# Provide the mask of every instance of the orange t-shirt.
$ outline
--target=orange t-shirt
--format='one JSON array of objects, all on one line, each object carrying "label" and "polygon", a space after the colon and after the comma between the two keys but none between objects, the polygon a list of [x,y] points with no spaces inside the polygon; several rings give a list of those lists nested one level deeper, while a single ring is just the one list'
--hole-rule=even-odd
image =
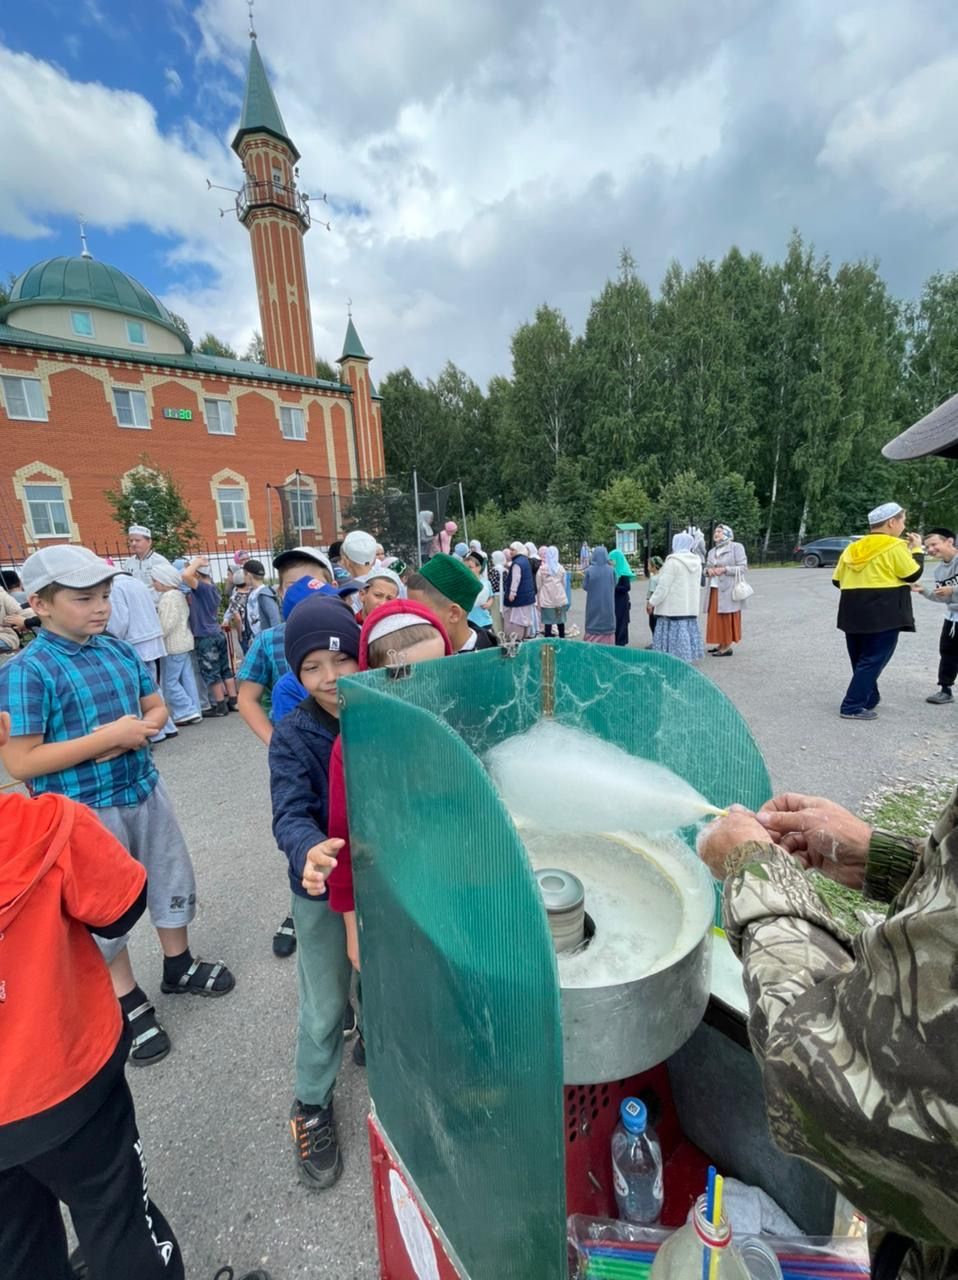
[{"label": "orange t-shirt", "polygon": [[120,1010],[105,963],[87,926],[106,926],[120,919],[137,900],[147,877],[144,870],[86,807],[58,795],[46,793],[35,800],[16,795],[0,797],[0,1126],[37,1114],[67,1099],[89,1082],[115,1052],[122,1027]]}]

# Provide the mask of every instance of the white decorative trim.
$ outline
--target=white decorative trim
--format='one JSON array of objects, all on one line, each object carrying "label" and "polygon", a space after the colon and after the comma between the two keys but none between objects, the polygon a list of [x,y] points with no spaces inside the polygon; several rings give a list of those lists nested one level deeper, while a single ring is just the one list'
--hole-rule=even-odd
[{"label": "white decorative trim", "polygon": [[[250,502],[250,491],[248,482],[242,474],[225,467],[213,475],[210,480],[210,490],[215,512],[217,537],[224,539],[230,535],[244,536],[253,539],[255,535],[255,529]],[[235,486],[243,492],[245,502],[248,527],[244,530],[226,530],[222,522],[217,491],[220,487],[230,487]]]},{"label": "white decorative trim", "polygon": [[78,526],[73,518],[71,505],[72,491],[69,479],[63,471],[39,461],[35,461],[20,468],[12,476],[14,492],[21,505],[25,519],[22,529],[25,547],[39,549],[41,544],[46,545],[54,541],[64,541],[64,535],[44,535],[40,537],[34,533],[30,517],[29,507],[25,494],[25,486],[36,477],[43,477],[60,486],[63,494],[63,500],[70,531],[67,541],[80,544],[80,534]]}]

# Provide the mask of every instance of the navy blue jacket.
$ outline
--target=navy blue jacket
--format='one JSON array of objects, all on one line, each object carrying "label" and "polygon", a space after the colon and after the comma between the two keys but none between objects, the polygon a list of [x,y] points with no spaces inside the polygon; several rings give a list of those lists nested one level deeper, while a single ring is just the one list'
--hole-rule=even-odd
[{"label": "navy blue jacket", "polygon": [[329,763],[338,728],[338,720],[325,713],[310,696],[275,725],[269,749],[270,783],[273,817],[273,831],[277,844],[288,860],[290,882],[293,893],[316,902],[327,898],[328,891],[314,897],[307,894],[301,883],[308,849],[327,839],[329,793]]},{"label": "navy blue jacket", "polygon": [[[520,607],[535,604],[536,600],[536,593],[534,577],[528,557],[521,555],[515,555],[509,569],[506,581],[506,594],[505,603],[506,607]],[[508,593],[512,577],[512,567],[516,564],[520,570],[520,580],[514,598],[510,598]]]}]

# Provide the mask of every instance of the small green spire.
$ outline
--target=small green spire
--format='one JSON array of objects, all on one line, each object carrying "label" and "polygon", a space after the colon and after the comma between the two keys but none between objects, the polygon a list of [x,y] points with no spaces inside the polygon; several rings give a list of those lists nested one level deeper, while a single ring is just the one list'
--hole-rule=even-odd
[{"label": "small green spire", "polygon": [[251,32],[251,46],[243,110],[239,126],[231,147],[238,153],[241,140],[249,134],[265,132],[285,143],[290,149],[296,161],[301,155],[291,141],[268,79],[255,36]]},{"label": "small green spire", "polygon": [[356,358],[366,360],[371,359],[365,351],[350,315],[344,343],[343,352],[338,362],[341,363],[347,359]]}]

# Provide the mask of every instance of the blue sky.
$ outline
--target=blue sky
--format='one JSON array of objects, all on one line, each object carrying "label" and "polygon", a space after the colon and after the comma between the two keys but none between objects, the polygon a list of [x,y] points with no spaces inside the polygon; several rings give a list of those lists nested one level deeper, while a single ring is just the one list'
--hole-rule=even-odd
[{"label": "blue sky", "polygon": [[[562,308],[577,331],[625,243],[654,290],[673,256],[689,266],[700,256],[719,257],[732,245],[780,258],[793,225],[835,260],[875,256],[895,293],[914,297],[929,273],[958,267],[958,11],[952,0],[848,0],[605,0],[586,6],[571,0],[378,0],[334,9],[311,0],[257,0],[259,42],[282,112],[301,153],[301,189],[330,195],[331,232],[315,226],[305,241],[317,353],[333,358],[343,337],[348,297],[377,379],[403,363],[430,377],[451,357],[479,381],[509,369],[509,336],[544,300]],[[86,213],[92,253],[132,273],[188,319],[196,335],[210,329],[241,348],[259,324],[246,234],[230,213],[228,192],[207,192],[206,179],[232,186],[239,167],[228,146],[239,113],[248,48],[246,0],[33,0],[0,9],[0,273],[16,272],[49,255],[78,252],[77,212]]]}]

